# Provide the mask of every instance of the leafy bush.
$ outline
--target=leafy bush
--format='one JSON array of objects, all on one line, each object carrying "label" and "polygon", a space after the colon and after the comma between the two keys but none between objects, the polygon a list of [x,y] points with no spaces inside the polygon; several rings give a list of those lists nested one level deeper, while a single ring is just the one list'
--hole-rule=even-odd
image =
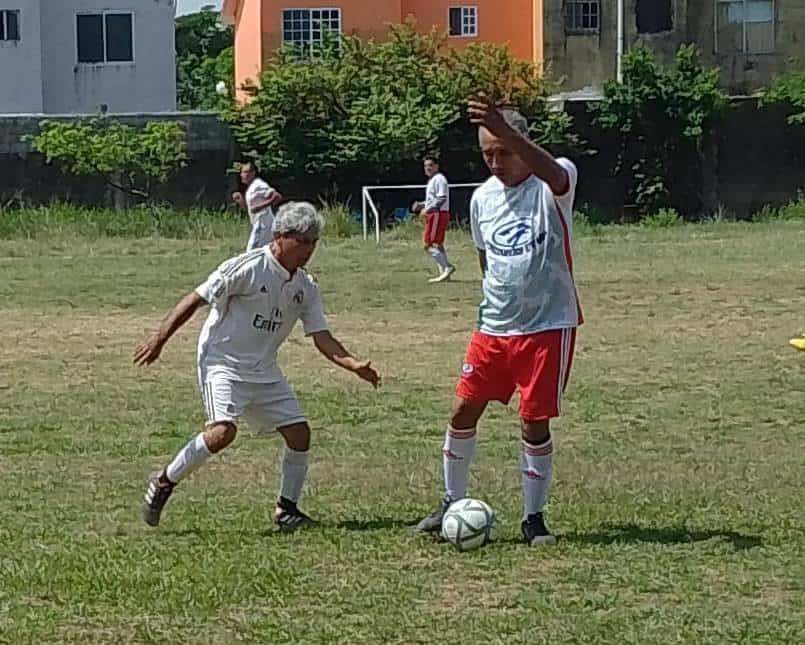
[{"label": "leafy bush", "polygon": [[794,69],[788,73],[778,76],[769,88],[762,93],[761,100],[761,106],[775,103],[786,104],[794,108],[794,112],[786,118],[789,125],[805,125],[805,69]]},{"label": "leafy bush", "polygon": [[326,201],[321,204],[320,211],[325,219],[326,224],[324,231],[324,235],[329,238],[334,238],[341,239],[351,237],[362,233],[362,224],[358,221],[348,205],[332,201]]},{"label": "leafy bush", "polygon": [[619,147],[612,173],[622,181],[624,202],[636,203],[643,215],[667,206],[687,206],[690,211],[701,206],[699,198],[695,203],[674,204],[685,201],[683,197],[700,195],[702,147],[727,105],[727,95],[720,89],[718,69],[704,69],[700,64],[698,51],[693,45],[684,45],[678,50],[671,68],[662,67],[644,45],[637,45],[624,58],[623,83],[609,82],[605,84],[603,101],[593,107],[595,123],[617,139]]},{"label": "leafy bush", "polygon": [[670,228],[678,226],[684,223],[684,221],[678,212],[673,209],[662,209],[655,213],[646,216],[641,220],[640,225],[647,228]]},{"label": "leafy bush", "polygon": [[[203,6],[199,12],[182,16],[176,19],[176,46],[177,102],[180,109],[195,110],[220,110],[228,106],[234,96],[234,31],[232,27],[221,23],[219,13],[213,5]],[[227,94],[221,97],[216,90],[216,84],[221,81],[227,84]]]},{"label": "leafy bush", "polygon": [[179,169],[187,165],[186,136],[184,125],[179,122],[162,121],[148,122],[140,129],[105,118],[94,118],[89,120],[69,121],[56,121],[46,120],[39,123],[39,134],[23,137],[34,149],[45,156],[46,163],[53,163],[69,174],[100,178],[110,186],[130,195],[149,198],[152,184],[166,183]]},{"label": "leafy bush", "polygon": [[513,59],[506,47],[487,44],[474,44],[460,51],[445,47],[445,36],[434,32],[423,35],[409,24],[391,27],[388,39],[379,43],[349,36],[326,40],[313,59],[300,60],[293,51],[283,50],[269,62],[258,86],[249,87],[250,102],[225,113],[241,150],[273,175],[296,179],[312,173],[323,175],[328,185],[355,183],[360,176],[376,175],[409,166],[431,148],[441,148],[445,154],[475,145],[465,117],[466,98],[482,90],[502,103],[513,104],[533,119],[536,137],[553,143],[570,139],[568,115],[549,110],[545,101],[555,86],[539,74],[535,65]]},{"label": "leafy bush", "polygon": [[805,220],[805,194],[800,193],[796,199],[782,206],[777,208],[770,205],[766,205],[757,213],[752,217],[753,221],[760,222],[765,222],[777,220]]}]

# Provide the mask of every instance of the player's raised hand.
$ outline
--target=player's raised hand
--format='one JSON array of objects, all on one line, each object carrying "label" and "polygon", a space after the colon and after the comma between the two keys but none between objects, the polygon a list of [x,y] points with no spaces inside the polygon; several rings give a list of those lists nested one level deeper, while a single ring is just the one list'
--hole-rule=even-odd
[{"label": "player's raised hand", "polygon": [[139,344],[135,349],[133,361],[135,365],[142,366],[146,366],[151,364],[158,359],[164,346],[164,342],[158,334],[154,333],[144,341]]},{"label": "player's raised hand", "polygon": [[366,360],[364,361],[357,362],[353,369],[353,372],[362,379],[372,384],[376,390],[381,385],[381,378],[379,374],[371,365],[371,361]]},{"label": "player's raised hand", "polygon": [[492,101],[485,94],[480,93],[468,101],[468,115],[471,122],[476,125],[485,127],[494,135],[500,137],[504,135],[510,128],[504,119],[501,113]]}]

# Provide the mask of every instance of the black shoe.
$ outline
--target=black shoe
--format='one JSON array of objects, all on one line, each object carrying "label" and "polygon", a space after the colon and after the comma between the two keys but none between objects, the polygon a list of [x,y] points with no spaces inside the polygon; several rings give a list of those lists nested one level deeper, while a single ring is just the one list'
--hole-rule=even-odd
[{"label": "black shoe", "polygon": [[420,521],[415,527],[415,531],[420,532],[432,533],[433,532],[440,532],[442,527],[442,520],[444,515],[449,507],[454,501],[446,495],[441,501],[438,506],[431,514]]},{"label": "black shoe", "polygon": [[544,520],[543,513],[536,513],[528,516],[526,520],[522,522],[521,529],[526,542],[531,546],[546,545],[551,545],[556,543],[556,538],[549,530],[545,524]]},{"label": "black shoe", "polygon": [[155,527],[159,525],[161,513],[164,507],[171,495],[175,486],[173,483],[161,483],[160,478],[161,472],[154,472],[149,478],[149,483],[144,497],[143,506],[143,519],[150,526]]},{"label": "black shoe", "polygon": [[298,509],[297,504],[285,498],[281,497],[277,503],[277,511],[274,518],[274,523],[283,531],[291,532],[303,527],[317,523],[310,517]]}]

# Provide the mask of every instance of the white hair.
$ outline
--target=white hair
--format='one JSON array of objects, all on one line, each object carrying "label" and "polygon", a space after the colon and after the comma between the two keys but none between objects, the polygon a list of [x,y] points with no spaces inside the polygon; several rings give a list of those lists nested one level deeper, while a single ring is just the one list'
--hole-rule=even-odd
[{"label": "white hair", "polygon": [[529,137],[529,125],[527,120],[518,110],[508,108],[500,111],[506,123],[519,133],[526,137]]},{"label": "white hair", "polygon": [[324,218],[313,205],[307,202],[289,202],[280,207],[273,221],[272,230],[274,234],[283,235],[295,234],[319,237],[324,227]]}]

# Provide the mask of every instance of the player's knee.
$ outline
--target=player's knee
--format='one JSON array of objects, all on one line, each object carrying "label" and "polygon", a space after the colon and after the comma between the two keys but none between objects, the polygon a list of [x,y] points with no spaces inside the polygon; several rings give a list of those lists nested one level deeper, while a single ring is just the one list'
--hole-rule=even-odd
[{"label": "player's knee", "polygon": [[487,404],[460,398],[462,397],[456,397],[453,402],[451,412],[450,425],[454,428],[461,429],[475,428]]},{"label": "player's knee", "polygon": [[522,435],[525,440],[533,444],[543,443],[550,438],[550,423],[548,419],[536,421],[521,419],[521,423]]},{"label": "player's knee", "polygon": [[309,450],[311,441],[311,431],[309,426],[306,422],[303,422],[279,428],[278,432],[282,435],[288,448],[298,452],[304,452]]},{"label": "player's knee", "polygon": [[237,428],[234,423],[228,422],[224,422],[215,425],[207,430],[204,434],[204,440],[209,451],[214,454],[221,451],[233,442],[237,434]]}]

